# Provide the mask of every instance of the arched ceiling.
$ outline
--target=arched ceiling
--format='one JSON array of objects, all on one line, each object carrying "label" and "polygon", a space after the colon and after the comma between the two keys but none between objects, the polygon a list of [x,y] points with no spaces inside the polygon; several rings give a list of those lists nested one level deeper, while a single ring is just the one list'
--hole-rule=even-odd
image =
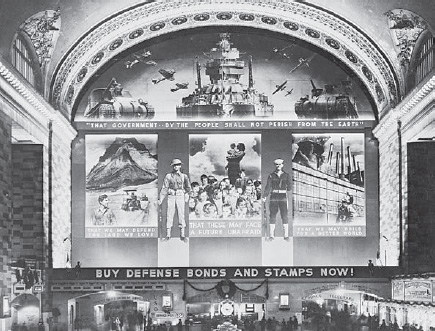
[{"label": "arched ceiling", "polygon": [[164,35],[195,28],[206,28],[230,26],[257,29],[276,33],[306,42],[330,54],[348,67],[362,81],[375,104],[377,113],[381,116],[383,111],[395,105],[399,100],[402,83],[396,74],[393,66],[385,54],[372,40],[353,24],[329,12],[303,3],[282,1],[255,1],[225,0],[225,9],[232,9],[223,11],[222,1],[216,0],[201,2],[186,0],[171,1],[140,4],[115,14],[93,28],[71,47],[59,63],[53,75],[50,91],[51,101],[70,118],[73,111],[79,101],[79,97],[86,85],[96,73],[109,63],[114,57],[143,42]]}]

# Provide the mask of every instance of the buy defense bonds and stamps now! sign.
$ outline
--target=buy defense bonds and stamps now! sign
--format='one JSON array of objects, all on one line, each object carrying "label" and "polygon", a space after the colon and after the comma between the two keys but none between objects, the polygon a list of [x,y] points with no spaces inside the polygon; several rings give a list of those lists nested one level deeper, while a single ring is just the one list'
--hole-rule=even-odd
[{"label": "buy defense bonds and stamps now! sign", "polygon": [[[330,266],[328,267],[197,267],[191,268],[185,267],[175,268],[81,268],[80,279],[85,280],[158,280],[212,279],[262,279],[266,278],[275,279],[338,278],[373,278],[366,266]],[[398,272],[397,268],[389,267],[377,268],[374,276],[387,278],[395,272]],[[54,280],[70,279],[72,273],[65,269],[54,269]]]}]

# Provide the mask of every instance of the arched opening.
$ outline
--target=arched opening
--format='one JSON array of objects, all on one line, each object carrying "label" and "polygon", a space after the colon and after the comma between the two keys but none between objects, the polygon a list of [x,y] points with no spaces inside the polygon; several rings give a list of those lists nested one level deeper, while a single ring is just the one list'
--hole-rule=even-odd
[{"label": "arched opening", "polygon": [[40,301],[35,295],[31,294],[22,294],[14,298],[11,303],[12,311],[12,330],[19,330],[21,327],[21,330],[28,330],[37,329],[40,317]]},{"label": "arched opening", "polygon": [[[293,38],[303,40],[328,52],[334,57],[345,63],[364,84],[369,92],[378,111],[385,110],[390,102],[396,103],[398,99],[399,83],[393,66],[375,43],[356,26],[342,18],[319,8],[297,2],[262,2],[260,11],[255,4],[234,2],[234,13],[220,12],[218,2],[211,1],[217,7],[212,12],[189,2],[180,1],[171,6],[161,3],[149,3],[132,7],[101,22],[81,38],[65,55],[54,72],[51,86],[50,99],[69,115],[74,109],[86,83],[103,67],[107,66],[111,60],[131,48],[153,38],[167,35],[171,36],[176,32],[189,30],[193,28],[215,29],[224,27],[253,28],[258,32],[263,30],[269,33],[280,33],[288,38]],[[115,23],[123,21],[123,29],[111,28]],[[318,23],[323,25],[322,34],[318,30]],[[308,9],[318,15],[306,15]],[[103,42],[93,43],[97,39]],[[134,19],[124,22],[129,17]],[[188,4],[189,11],[185,11]]]},{"label": "arched opening", "polygon": [[[169,107],[177,111],[177,117],[189,120],[202,115],[198,106],[202,102],[219,104],[219,97],[229,100],[234,104],[245,104],[246,99],[251,97],[269,101],[258,102],[258,107],[251,111],[258,117],[269,117],[273,115],[271,109],[266,106],[274,104],[273,114],[288,119],[295,106],[294,102],[298,102],[297,117],[302,118],[330,119],[339,118],[378,119],[376,103],[365,84],[348,64],[325,50],[306,41],[283,34],[250,27],[227,26],[192,28],[161,35],[130,47],[111,59],[90,76],[88,70],[83,69],[82,74],[76,79],[84,83],[74,100],[71,116],[75,120],[84,118],[90,120],[100,117],[98,113],[108,120],[125,118],[162,120],[162,111],[168,112]],[[212,60],[211,52],[224,34],[228,36],[232,51],[237,52],[238,58],[234,58],[235,67],[218,79],[211,74],[219,69],[210,67]],[[144,109],[153,108],[151,116],[141,116],[136,112],[141,108],[138,99],[148,101]],[[222,86],[218,81],[232,81],[241,82],[244,86],[237,84]],[[115,96],[114,83],[122,88],[122,92]],[[285,80],[289,83],[278,91],[275,89]],[[173,86],[166,92],[162,87],[172,82]],[[115,108],[114,96],[122,102]],[[224,110],[213,109],[212,113],[221,113],[226,114]],[[354,102],[363,103],[357,112]],[[249,114],[245,105],[242,114]],[[258,90],[254,97],[248,92]],[[232,109],[231,116],[237,117]],[[325,68],[330,68],[326,74]]]},{"label": "arched opening", "polygon": [[415,46],[414,50],[413,55],[410,61],[406,85],[406,93],[408,93],[416,86],[425,79],[434,68],[435,48],[435,39],[430,31],[426,30],[425,32],[421,34]]},{"label": "arched opening", "polygon": [[311,324],[315,327],[329,325],[333,324],[340,329],[340,327],[348,326],[352,324],[362,326],[374,326],[374,319],[372,322],[372,317],[378,315],[378,296],[374,294],[361,291],[338,288],[339,289],[329,290],[312,294],[307,296],[302,299],[302,310],[305,323]]},{"label": "arched opening", "polygon": [[143,330],[147,322],[149,315],[149,302],[145,301],[142,296],[126,293],[114,291],[103,291],[95,293],[89,294],[76,297],[72,299],[68,300],[68,307],[70,307],[68,313],[68,331],[85,329],[100,330],[130,330],[139,329]]},{"label": "arched opening", "polygon": [[36,53],[31,42],[30,38],[24,33],[19,32],[14,39],[11,48],[11,61],[14,66],[18,71],[38,92],[42,92],[43,82],[41,69],[39,65],[38,58]]}]

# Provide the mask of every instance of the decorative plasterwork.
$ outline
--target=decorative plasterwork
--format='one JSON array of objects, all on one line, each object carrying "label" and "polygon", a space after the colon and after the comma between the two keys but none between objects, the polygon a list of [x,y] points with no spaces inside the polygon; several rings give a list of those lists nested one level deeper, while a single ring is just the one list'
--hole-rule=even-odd
[{"label": "decorative plasterwork", "polygon": [[[57,111],[48,103],[34,91],[29,88],[23,83],[20,80],[7,66],[0,61],[0,89],[5,91],[7,94],[7,89],[9,88],[16,93],[28,103],[28,105],[23,104],[22,100],[16,100],[16,102],[23,110],[26,114],[28,119],[32,119],[41,126],[47,127],[49,121],[53,122],[55,126],[63,133],[61,139],[64,139],[66,144],[70,145],[72,139],[76,136],[76,132],[64,116]],[[24,126],[25,129],[28,126]]]},{"label": "decorative plasterwork", "polygon": [[401,120],[405,124],[418,116],[421,111],[434,100],[433,94],[435,93],[435,77],[432,77],[416,92],[407,100],[405,100],[400,104],[381,121],[374,131],[375,136],[381,139],[381,136],[386,135],[387,137],[393,135],[392,130],[396,129],[397,120]]},{"label": "decorative plasterwork", "polygon": [[38,58],[39,64],[44,69],[45,64],[50,61],[59,33],[60,27],[60,8],[57,11],[49,10],[37,13],[28,19],[20,26],[20,30],[29,36]]},{"label": "decorative plasterwork", "polygon": [[395,9],[385,13],[389,21],[389,24],[391,36],[395,45],[398,58],[402,66],[406,66],[409,65],[412,53],[418,38],[423,31],[427,29],[427,23],[419,16],[407,10],[399,9]]},{"label": "decorative plasterwork", "polygon": [[354,26],[334,15],[302,3],[285,1],[223,0],[194,1],[189,0],[170,1],[147,3],[121,12],[96,27],[85,35],[73,48],[69,50],[56,69],[52,80],[51,93],[51,101],[71,116],[72,109],[81,90],[92,75],[112,58],[121,52],[139,43],[161,35],[192,28],[214,26],[239,26],[272,31],[308,42],[328,52],[338,58],[354,71],[364,83],[376,103],[379,113],[397,103],[400,98],[399,94],[400,86],[392,67],[385,56],[373,42]]}]

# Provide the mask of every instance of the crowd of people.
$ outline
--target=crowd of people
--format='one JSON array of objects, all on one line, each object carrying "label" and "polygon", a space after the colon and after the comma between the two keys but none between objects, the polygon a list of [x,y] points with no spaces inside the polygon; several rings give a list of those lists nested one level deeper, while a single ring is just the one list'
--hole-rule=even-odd
[{"label": "crowd of people", "polygon": [[230,178],[226,177],[219,181],[212,175],[208,175],[204,174],[200,176],[200,182],[192,182],[189,203],[189,215],[190,219],[222,218],[224,219],[233,218],[258,218],[261,214],[261,181],[248,178],[243,168],[239,172],[234,184],[231,183]]}]

